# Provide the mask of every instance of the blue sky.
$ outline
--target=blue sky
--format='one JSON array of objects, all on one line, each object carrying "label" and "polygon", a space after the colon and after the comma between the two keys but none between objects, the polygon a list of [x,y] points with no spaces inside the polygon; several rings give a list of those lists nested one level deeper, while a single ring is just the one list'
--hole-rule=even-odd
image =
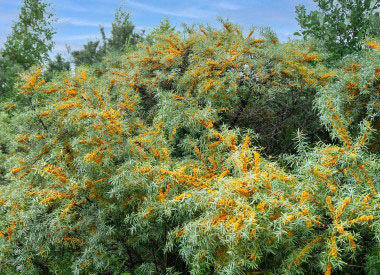
[{"label": "blue sky", "polygon": [[[131,14],[131,18],[138,31],[143,29],[147,31],[159,25],[160,21],[167,17],[170,19],[171,23],[181,30],[181,23],[208,23],[214,26],[220,25],[216,19],[219,15],[241,25],[247,33],[251,26],[270,26],[277,33],[281,40],[286,40],[294,32],[298,30],[298,25],[295,19],[295,5],[304,4],[309,10],[315,6],[313,0],[190,0],[186,1],[162,0],[51,0],[44,0],[52,4],[52,8],[58,19],[54,26],[57,32],[55,37],[56,45],[54,52],[66,53],[65,44],[69,45],[74,50],[79,49],[88,41],[100,37],[99,30],[99,25],[104,26],[107,33],[110,31],[115,9],[121,6]],[[10,31],[12,23],[17,20],[18,13],[23,1],[19,0],[0,0],[0,49]]]}]

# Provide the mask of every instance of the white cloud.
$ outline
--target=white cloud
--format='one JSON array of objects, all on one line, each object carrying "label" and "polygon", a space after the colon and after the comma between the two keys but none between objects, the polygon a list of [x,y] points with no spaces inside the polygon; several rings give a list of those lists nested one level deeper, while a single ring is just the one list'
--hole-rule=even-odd
[{"label": "white cloud", "polygon": [[218,3],[216,7],[220,9],[226,10],[235,11],[243,9],[243,7],[239,5],[234,4],[225,2],[220,2],[222,3]]},{"label": "white cloud", "polygon": [[94,34],[90,34],[72,35],[63,37],[59,37],[57,40],[62,41],[71,41],[88,40],[92,40],[97,39],[100,35],[100,33],[95,33]]},{"label": "white cloud", "polygon": [[58,1],[58,3],[54,5],[60,10],[64,10],[78,12],[88,12],[88,9],[86,8],[82,5],[75,3],[72,2],[68,3],[65,1]]},{"label": "white cloud", "polygon": [[62,17],[58,19],[57,24],[66,24],[80,26],[98,27],[101,26],[106,27],[110,27],[113,25],[109,22],[93,21],[92,21],[69,17]]},{"label": "white cloud", "polygon": [[173,10],[165,9],[157,7],[150,5],[138,3],[134,1],[130,0],[128,0],[127,3],[128,4],[139,9],[141,9],[150,12],[169,16],[180,17],[193,19],[197,19],[214,17],[216,15],[215,14],[205,10],[194,7],[189,7],[177,10]]}]

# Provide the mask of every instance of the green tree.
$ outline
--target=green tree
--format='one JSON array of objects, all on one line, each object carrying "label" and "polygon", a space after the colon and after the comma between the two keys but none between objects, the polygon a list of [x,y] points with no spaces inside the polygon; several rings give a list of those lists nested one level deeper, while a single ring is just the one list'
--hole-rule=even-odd
[{"label": "green tree", "polygon": [[11,95],[13,90],[14,84],[17,79],[17,73],[24,69],[27,69],[36,64],[40,65],[49,60],[49,53],[54,47],[53,37],[55,33],[52,24],[55,20],[53,13],[49,9],[50,5],[40,0],[24,0],[20,12],[18,20],[12,27],[12,33],[7,37],[0,61],[0,95]]},{"label": "green tree", "polygon": [[23,69],[22,68],[19,64],[15,63],[14,56],[9,56],[4,53],[1,53],[0,56],[0,99],[10,95],[17,77],[17,73],[21,71]]},{"label": "green tree", "polygon": [[14,58],[16,63],[21,64],[26,70],[35,64],[42,64],[49,59],[49,53],[54,47],[53,37],[55,33],[51,24],[55,21],[53,13],[48,10],[49,4],[39,0],[24,0],[19,16],[19,20],[12,26],[12,34],[6,39],[4,53]]},{"label": "green tree", "polygon": [[55,71],[65,71],[70,69],[70,62],[64,59],[64,58],[61,54],[57,54],[54,60],[49,61],[48,66],[48,70]]},{"label": "green tree", "polygon": [[99,47],[100,41],[89,41],[88,43],[84,45],[82,50],[74,51],[72,52],[72,56],[74,60],[74,64],[77,66],[84,64],[91,65],[89,64],[94,64],[100,62],[104,55],[104,50],[102,46],[100,45]]},{"label": "green tree", "polygon": [[111,37],[107,41],[107,45],[109,49],[117,50],[121,52],[125,50],[126,45],[136,45],[139,40],[140,40],[141,36],[134,32],[135,28],[133,24],[130,20],[130,15],[126,12],[120,8],[116,10],[114,22],[112,24]]},{"label": "green tree", "polygon": [[54,74],[64,71],[69,71],[71,67],[70,65],[70,61],[65,59],[61,54],[57,54],[54,60],[50,60],[47,65],[47,69],[44,75],[46,80],[51,80]]},{"label": "green tree", "polygon": [[72,56],[74,60],[74,64],[77,66],[82,65],[92,65],[98,63],[100,63],[104,56],[109,52],[121,52],[125,51],[127,46],[131,46],[132,48],[141,40],[143,35],[138,34],[134,32],[135,27],[130,20],[130,15],[126,12],[120,8],[116,10],[114,22],[112,23],[111,36],[110,38],[107,38],[104,30],[104,27],[100,26],[100,31],[102,38],[102,44],[100,40],[90,41],[86,44],[84,46],[82,50],[74,51],[72,52]]},{"label": "green tree", "polygon": [[312,0],[317,3],[319,9],[311,12],[307,13],[304,5],[300,5],[296,6],[297,20],[301,28],[301,33],[297,32],[294,35],[301,35],[305,38],[313,38],[321,42],[324,47],[333,54],[333,57],[338,58],[350,53],[361,50],[363,45],[363,41],[366,36],[378,37],[380,34],[380,17],[379,13],[380,5],[380,0]]}]

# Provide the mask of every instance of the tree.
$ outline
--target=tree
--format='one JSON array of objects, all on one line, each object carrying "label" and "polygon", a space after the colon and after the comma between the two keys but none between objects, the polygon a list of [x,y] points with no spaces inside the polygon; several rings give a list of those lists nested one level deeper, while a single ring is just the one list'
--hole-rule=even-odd
[{"label": "tree", "polygon": [[116,10],[114,22],[112,24],[111,37],[107,40],[107,45],[110,50],[116,50],[122,53],[125,49],[126,45],[136,45],[139,40],[142,37],[134,32],[135,27],[130,20],[130,15],[124,11],[120,8]]},{"label": "tree", "polygon": [[14,57],[15,62],[23,66],[24,69],[28,69],[35,64],[42,64],[49,59],[49,53],[54,47],[53,37],[55,33],[51,24],[55,21],[54,16],[50,11],[48,11],[49,6],[50,5],[40,0],[24,0],[24,2],[19,15],[19,20],[12,26],[12,34],[6,39],[4,54]]},{"label": "tree", "polygon": [[66,71],[70,69],[70,62],[65,60],[62,56],[61,54],[57,54],[54,60],[49,61],[47,69],[51,71]]},{"label": "tree", "polygon": [[70,65],[70,61],[64,59],[64,58],[61,54],[57,54],[55,57],[55,60],[50,60],[47,65],[47,69],[44,75],[45,75],[46,80],[51,80],[51,79],[55,73],[65,71],[69,71],[71,66]]},{"label": "tree", "polygon": [[101,45],[99,46],[100,42],[99,40],[97,41],[90,41],[86,44],[84,45],[82,50],[74,51],[72,53],[72,58],[73,56],[75,66],[85,65],[83,64],[91,65],[97,63],[101,61],[105,54],[105,50],[103,46]]},{"label": "tree", "polygon": [[54,44],[53,39],[55,32],[51,24],[55,21],[54,16],[48,9],[50,5],[41,0],[24,0],[23,5],[20,12],[18,21],[12,27],[12,32],[7,38],[0,59],[0,96],[13,94],[14,83],[17,79],[17,73],[30,67],[35,64],[41,65],[49,59],[49,53],[53,48]]},{"label": "tree", "polygon": [[8,56],[4,53],[0,53],[0,98],[4,98],[11,95],[13,90],[14,84],[16,82],[17,78],[17,73],[21,71],[22,70],[22,66],[18,65],[20,64],[15,63],[14,56]]},{"label": "tree", "polygon": [[107,39],[104,29],[104,27],[100,26],[100,32],[102,37],[103,43],[99,40],[94,41],[90,41],[86,44],[84,46],[82,50],[72,52],[73,59],[76,66],[83,65],[83,64],[90,65],[94,64],[99,63],[106,54],[113,51],[120,52],[125,52],[127,44],[133,48],[142,37],[143,36],[133,32],[135,27],[130,20],[130,15],[126,12],[120,8],[116,10],[114,22],[112,24],[111,37]]},{"label": "tree", "polygon": [[294,35],[301,35],[305,38],[314,38],[321,42],[324,47],[333,54],[335,58],[341,57],[347,54],[361,50],[363,46],[363,41],[366,36],[378,37],[380,34],[380,17],[379,12],[380,4],[380,0],[312,0],[318,4],[319,10],[313,11],[307,14],[305,6],[303,5],[296,6],[297,20],[302,30],[301,33],[297,32]]}]

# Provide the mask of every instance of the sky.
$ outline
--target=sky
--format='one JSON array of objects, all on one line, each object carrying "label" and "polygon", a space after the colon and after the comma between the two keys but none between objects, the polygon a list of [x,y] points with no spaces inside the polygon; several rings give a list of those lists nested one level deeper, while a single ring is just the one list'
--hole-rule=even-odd
[{"label": "sky", "polygon": [[[275,31],[281,40],[286,41],[299,27],[295,17],[295,5],[304,4],[308,10],[314,9],[315,5],[312,0],[193,0],[106,0],[43,0],[50,3],[57,20],[54,26],[56,32],[54,53],[66,54],[66,45],[70,46],[72,50],[78,50],[88,41],[100,38],[99,25],[104,26],[106,33],[110,32],[115,10],[120,7],[130,13],[131,19],[138,32],[144,29],[148,32],[153,28],[159,26],[160,22],[167,17],[178,30],[182,29],[182,23],[191,24],[198,23],[209,24],[216,27],[221,26],[217,20],[218,16],[240,25],[247,34],[252,26],[269,26]],[[17,21],[19,10],[24,0],[0,0],[0,49],[10,33],[13,22]]]}]

